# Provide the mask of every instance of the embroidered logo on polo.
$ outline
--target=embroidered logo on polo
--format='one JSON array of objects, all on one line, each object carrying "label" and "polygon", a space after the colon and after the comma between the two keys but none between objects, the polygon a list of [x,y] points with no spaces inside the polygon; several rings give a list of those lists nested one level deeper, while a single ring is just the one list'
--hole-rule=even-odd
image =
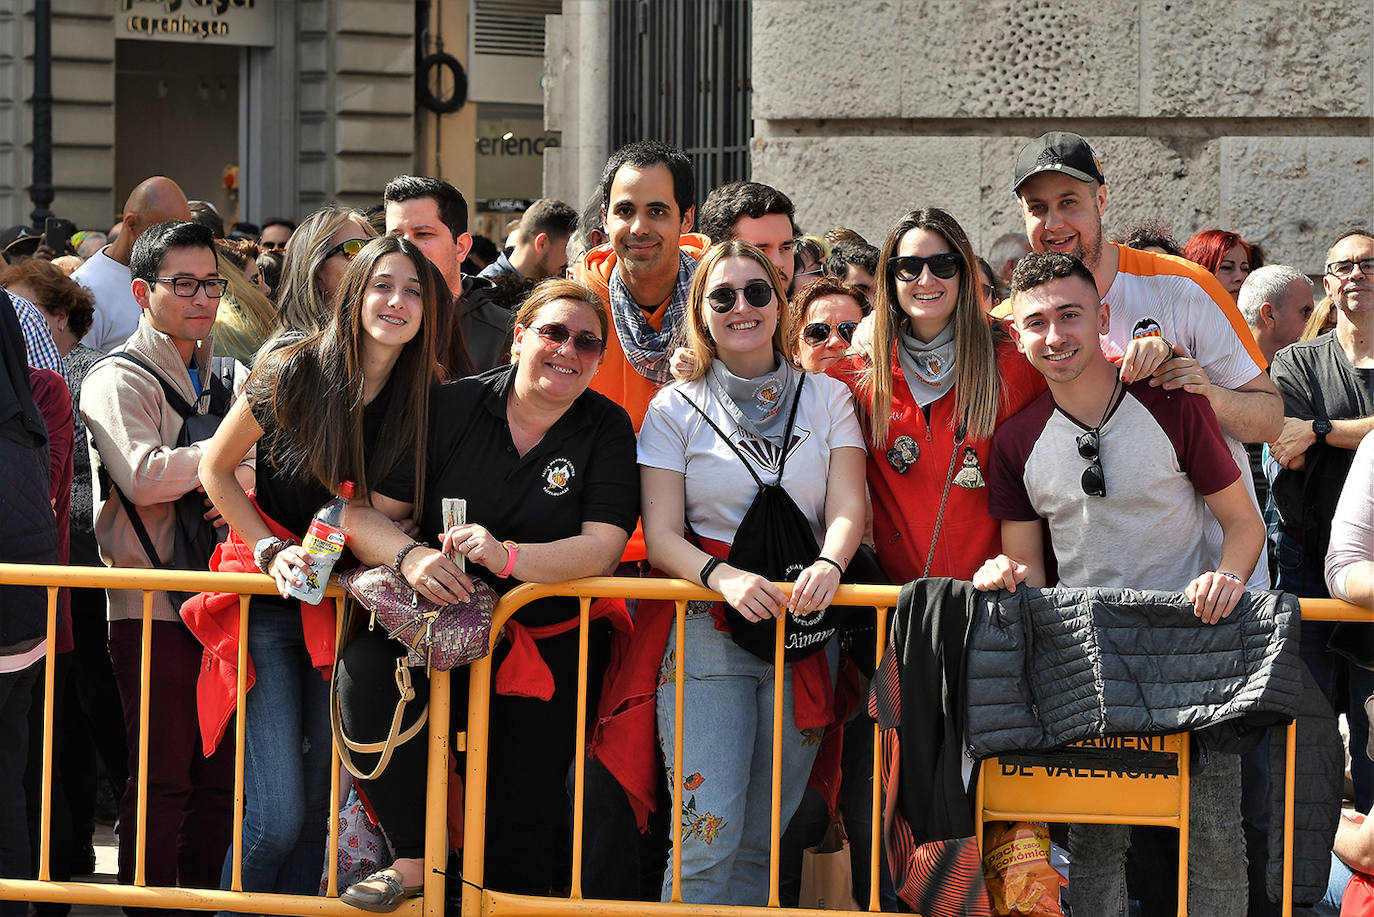
[{"label": "embroidered logo on polo", "polygon": [[[753,437],[737,429],[731,436],[731,441],[760,471],[767,474],[776,475],[782,463],[783,449],[769,440]],[[810,431],[794,428],[786,453],[790,458],[810,436]]]},{"label": "embroidered logo on polo", "polygon": [[558,458],[549,462],[541,473],[545,483],[544,492],[552,496],[559,496],[568,492],[570,482],[575,476],[575,470],[571,462],[564,458]]}]

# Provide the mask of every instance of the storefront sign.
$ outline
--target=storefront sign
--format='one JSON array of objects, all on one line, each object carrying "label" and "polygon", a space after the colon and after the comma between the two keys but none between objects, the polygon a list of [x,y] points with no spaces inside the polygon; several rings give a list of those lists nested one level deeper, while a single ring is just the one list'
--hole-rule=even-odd
[{"label": "storefront sign", "polygon": [[116,38],[126,39],[234,45],[271,46],[276,44],[275,17],[275,0],[116,0]]}]

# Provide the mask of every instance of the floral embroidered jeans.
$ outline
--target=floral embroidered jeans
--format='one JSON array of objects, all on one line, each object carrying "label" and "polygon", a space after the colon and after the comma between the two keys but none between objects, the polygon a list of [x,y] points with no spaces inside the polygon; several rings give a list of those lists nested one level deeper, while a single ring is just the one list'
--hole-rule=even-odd
[{"label": "floral embroidered jeans", "polygon": [[[727,632],[717,630],[709,614],[699,613],[687,617],[684,705],[682,898],[689,903],[764,906],[767,902],[769,881],[774,667],[735,645]],[[793,719],[792,666],[785,667],[780,830],[785,830],[801,799],[818,749],[822,730],[798,730]],[[657,697],[658,726],[670,787],[673,783],[675,636],[670,635],[660,672]],[[833,640],[826,649],[832,674],[836,670],[837,648]],[[662,899],[668,902],[672,885],[671,866],[665,874]]]}]

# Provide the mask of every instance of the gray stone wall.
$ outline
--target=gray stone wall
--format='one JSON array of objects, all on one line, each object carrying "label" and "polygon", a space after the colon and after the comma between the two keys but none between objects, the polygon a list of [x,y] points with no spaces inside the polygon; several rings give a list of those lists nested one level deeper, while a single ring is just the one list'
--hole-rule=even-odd
[{"label": "gray stone wall", "polygon": [[1010,188],[1013,159],[1023,143],[1049,129],[1073,129],[1088,138],[1100,155],[1109,190],[1106,225],[1109,235],[1147,217],[1166,221],[1181,242],[1201,227],[1220,226],[1262,244],[1268,258],[1318,273],[1326,246],[1342,228],[1374,224],[1374,86],[1370,57],[1374,7],[1317,0],[1241,0],[1221,7],[1164,0],[857,0],[841,9],[820,0],[753,0],[753,178],[786,190],[798,207],[798,220],[808,232],[848,224],[877,244],[900,213],[915,206],[943,206],[960,219],[980,253],[1000,234],[1023,228]]},{"label": "gray stone wall", "polygon": [[386,180],[415,169],[415,130],[413,104],[414,56],[414,5],[408,0],[300,0],[298,45],[299,167],[298,213],[304,214],[333,201],[365,209],[379,202]]}]

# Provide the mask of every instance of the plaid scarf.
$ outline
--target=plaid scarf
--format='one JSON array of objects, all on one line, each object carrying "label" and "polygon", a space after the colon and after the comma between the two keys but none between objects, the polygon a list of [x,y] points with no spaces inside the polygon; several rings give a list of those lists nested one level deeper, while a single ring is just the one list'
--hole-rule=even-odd
[{"label": "plaid scarf", "polygon": [[677,331],[686,317],[689,288],[698,263],[687,254],[679,251],[680,267],[676,284],[660,331],[656,331],[648,322],[644,312],[631,296],[621,277],[619,266],[613,271],[608,286],[611,316],[623,351],[633,369],[647,379],[658,384],[665,384],[672,381],[669,360]]}]

